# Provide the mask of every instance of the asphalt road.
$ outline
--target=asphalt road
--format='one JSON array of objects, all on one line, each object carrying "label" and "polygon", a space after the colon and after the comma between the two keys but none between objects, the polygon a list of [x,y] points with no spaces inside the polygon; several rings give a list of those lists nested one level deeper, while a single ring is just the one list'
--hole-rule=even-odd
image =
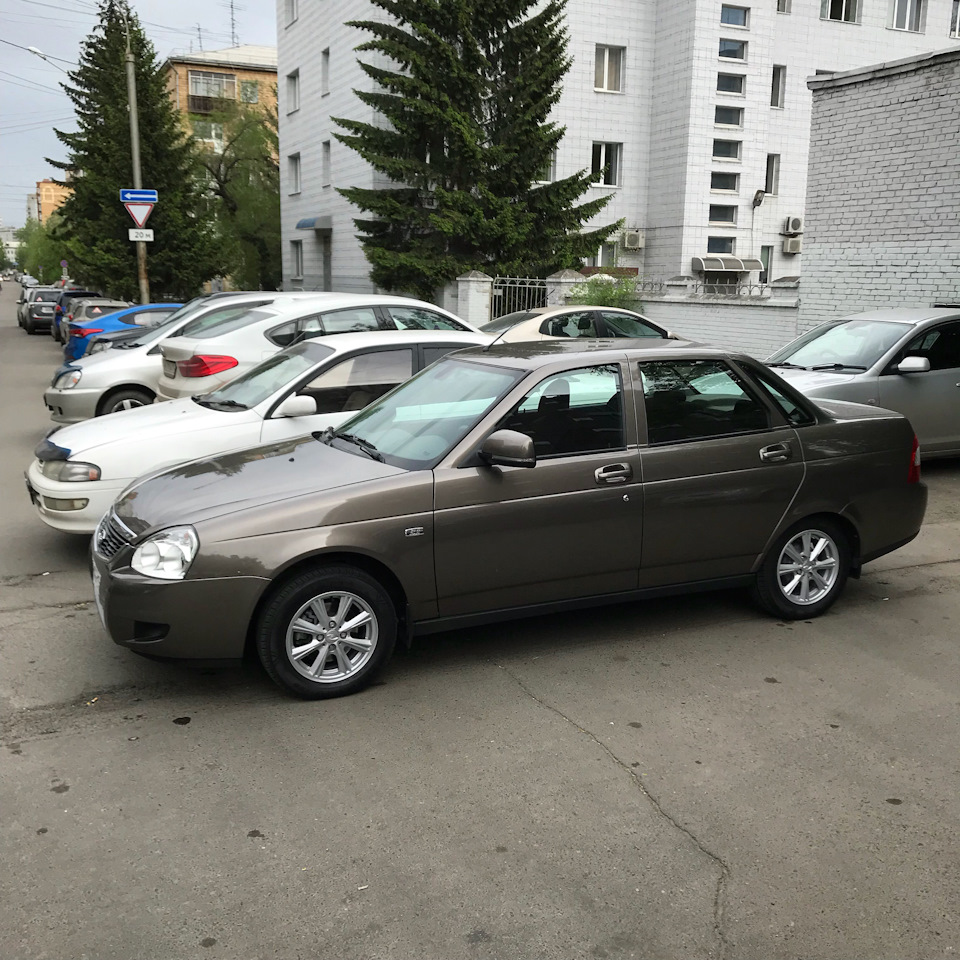
[{"label": "asphalt road", "polygon": [[255,665],[205,672],[140,660],[109,642],[97,622],[85,567],[86,542],[49,531],[31,511],[21,476],[33,447],[49,426],[40,397],[59,356],[50,337],[24,335],[13,319],[14,283],[0,293],[0,693],[3,733],[0,751],[0,957],[8,960],[162,960],[215,957],[274,960],[501,960],[602,958],[933,958],[960,950],[960,789],[960,601],[960,463],[924,466],[932,490],[928,523],[917,542],[867,568],[829,615],[811,623],[783,624],[757,612],[739,592],[674,598],[429,637],[395,660],[378,685],[355,697],[320,703],[295,702],[278,692]]}]

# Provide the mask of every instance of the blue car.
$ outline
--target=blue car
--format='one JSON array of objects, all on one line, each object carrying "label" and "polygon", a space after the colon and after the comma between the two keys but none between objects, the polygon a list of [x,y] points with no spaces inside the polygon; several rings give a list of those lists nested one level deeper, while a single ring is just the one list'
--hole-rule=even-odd
[{"label": "blue car", "polygon": [[69,338],[64,347],[64,357],[66,362],[80,358],[86,354],[93,338],[106,333],[134,330],[138,327],[154,326],[183,306],[178,303],[155,303],[157,304],[137,305],[98,316],[96,320],[86,319],[80,322],[73,321],[69,322]]}]

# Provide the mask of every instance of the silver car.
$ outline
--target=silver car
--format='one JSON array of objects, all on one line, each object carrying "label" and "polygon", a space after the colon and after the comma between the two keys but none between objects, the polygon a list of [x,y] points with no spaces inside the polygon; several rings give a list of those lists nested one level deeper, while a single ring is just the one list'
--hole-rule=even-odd
[{"label": "silver car", "polygon": [[855,401],[894,410],[908,417],[917,435],[925,458],[960,455],[960,309],[932,307],[873,310],[825,322],[769,357],[766,363],[800,391],[811,398]]}]

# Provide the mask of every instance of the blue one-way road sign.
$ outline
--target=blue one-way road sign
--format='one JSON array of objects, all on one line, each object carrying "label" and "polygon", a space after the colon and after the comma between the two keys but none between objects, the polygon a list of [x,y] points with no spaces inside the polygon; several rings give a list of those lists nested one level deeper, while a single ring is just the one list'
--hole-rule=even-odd
[{"label": "blue one-way road sign", "polygon": [[128,188],[119,190],[121,203],[158,203],[158,191],[150,189],[132,189]]}]

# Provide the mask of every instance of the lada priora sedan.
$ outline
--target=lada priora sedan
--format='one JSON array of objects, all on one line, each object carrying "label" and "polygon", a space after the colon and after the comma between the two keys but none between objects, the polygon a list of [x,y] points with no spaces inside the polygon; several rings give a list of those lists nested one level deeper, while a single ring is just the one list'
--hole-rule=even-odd
[{"label": "lada priora sedan", "polygon": [[387,663],[398,639],[488,621],[648,596],[728,586],[750,586],[760,605],[778,618],[810,618],[826,611],[861,566],[913,539],[927,506],[914,431],[904,416],[876,407],[839,402],[812,403],[757,361],[715,349],[653,338],[640,341],[556,342],[473,348],[442,359],[332,430],[190,463],[141,479],[119,498],[93,535],[93,588],[102,620],[114,641],[142,654],[175,658],[239,658],[250,641],[269,675],[283,688],[307,699],[358,691]]}]

